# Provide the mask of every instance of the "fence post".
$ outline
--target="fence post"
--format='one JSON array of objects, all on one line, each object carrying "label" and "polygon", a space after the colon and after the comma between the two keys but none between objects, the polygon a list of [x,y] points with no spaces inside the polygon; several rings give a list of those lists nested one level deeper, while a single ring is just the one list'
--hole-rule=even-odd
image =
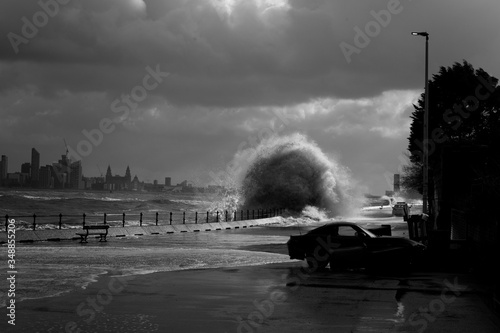
[{"label": "fence post", "polygon": [[225,214],[225,221],[228,222],[228,212],[226,209]]},{"label": "fence post", "polygon": [[86,215],[87,214],[83,213],[83,225],[82,223],[83,227],[85,227],[85,223]]},{"label": "fence post", "polygon": [[237,213],[235,209],[234,216],[234,221],[238,220],[237,219]]},{"label": "fence post", "polygon": [[33,230],[37,229],[36,228],[36,214],[33,214]]},{"label": "fence post", "polygon": [[249,211],[247,208],[247,220],[249,220]]},{"label": "fence post", "polygon": [[243,210],[241,210],[241,220],[242,222],[244,218],[243,215]]},{"label": "fence post", "polygon": [[61,229],[62,223],[62,215],[60,212],[59,217],[59,229]]},{"label": "fence post", "polygon": [[107,215],[108,214],[104,213],[104,224],[108,223],[107,222]]},{"label": "fence post", "polygon": [[216,217],[216,222],[219,222],[219,213],[217,210]]},{"label": "fence post", "polygon": [[125,227],[125,217],[126,215],[123,211],[122,218],[122,227]]},{"label": "fence post", "polygon": [[5,216],[5,227],[7,233],[8,231],[8,224],[9,216],[7,213]]},{"label": "fence post", "polygon": [[209,213],[207,210],[206,217],[206,223],[208,223],[209,219]]},{"label": "fence post", "polygon": [[195,212],[195,224],[197,224],[198,218],[198,212]]},{"label": "fence post", "polygon": [[141,211],[140,216],[140,226],[142,226],[143,214]]},{"label": "fence post", "polygon": [[172,225],[172,212],[170,212],[170,225]]},{"label": "fence post", "polygon": [[183,213],[183,224],[185,224],[185,210]]},{"label": "fence post", "polygon": [[158,218],[159,214],[160,213],[156,212],[156,216],[155,223],[156,227],[158,224]]}]

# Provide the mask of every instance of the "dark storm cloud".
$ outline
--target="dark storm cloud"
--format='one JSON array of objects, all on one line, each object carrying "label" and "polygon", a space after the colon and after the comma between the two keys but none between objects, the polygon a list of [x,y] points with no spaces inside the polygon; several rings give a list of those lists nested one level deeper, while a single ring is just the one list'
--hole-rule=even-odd
[{"label": "dark storm cloud", "polygon": [[[7,37],[2,40],[0,56],[14,73],[24,71],[29,62],[35,62],[37,69],[30,71],[31,75],[14,75],[13,85],[32,84],[49,94],[50,90],[69,89],[75,92],[95,90],[116,93],[124,86],[134,84],[134,79],[146,65],[158,64],[178,77],[156,91],[174,103],[225,106],[250,105],[288,105],[319,97],[331,96],[352,98],[378,95],[385,90],[417,87],[420,77],[414,74],[421,64],[422,43],[409,35],[411,30],[427,28],[435,45],[445,40],[450,45],[446,50],[433,48],[434,69],[449,51],[462,50],[460,55],[449,54],[453,60],[478,56],[481,47],[492,48],[488,41],[497,46],[494,29],[498,4],[492,1],[472,5],[464,1],[441,1],[437,3],[418,1],[372,1],[368,2],[292,1],[273,8],[264,1],[236,1],[228,13],[213,4],[225,1],[182,1],[138,0],[75,1],[60,6],[59,11],[28,44],[19,44],[19,53],[15,55]],[[4,1],[1,5],[2,18],[1,31],[5,37],[10,32],[20,34],[22,26],[21,17],[32,18],[34,13],[41,10],[39,5],[31,1]],[[366,23],[376,21],[372,13],[387,12],[389,3],[396,3],[397,13],[385,19],[387,23],[375,37],[368,37],[369,43],[351,56],[348,64],[340,46],[342,42],[355,46],[356,27],[365,32]],[[495,66],[490,60],[486,65]]]},{"label": "dark storm cloud", "polygon": [[[411,106],[423,88],[424,39],[410,36],[412,30],[427,30],[430,34],[430,72],[435,73],[439,68],[464,59],[498,77],[500,66],[497,61],[500,42],[498,38],[500,5],[497,0],[468,1],[464,0],[425,1],[395,0],[356,1],[302,0],[40,0],[43,4],[58,3],[57,12],[29,38],[23,35],[23,26],[42,10],[39,1],[6,0],[0,3],[0,137],[3,153],[11,154],[11,161],[25,159],[17,151],[27,151],[37,143],[45,156],[54,151],[64,151],[63,137],[74,147],[87,137],[82,132],[97,129],[102,118],[113,119],[121,115],[113,112],[112,103],[142,85],[149,66],[170,74],[138,104],[84,159],[84,167],[92,174],[97,174],[96,165],[111,161],[118,165],[134,164],[134,168],[159,178],[166,172],[189,178],[189,171],[212,167],[224,168],[240,144],[276,122],[274,112],[278,110],[291,116],[287,130],[307,133],[327,152],[340,155],[344,163],[368,185],[378,189],[386,189],[385,180],[373,179],[373,172],[389,171],[396,172],[400,162],[397,158],[405,148]],[[372,30],[363,44],[357,33],[378,24],[379,31]],[[347,43],[358,50],[347,56],[341,47]],[[13,46],[13,33],[27,41]]]}]

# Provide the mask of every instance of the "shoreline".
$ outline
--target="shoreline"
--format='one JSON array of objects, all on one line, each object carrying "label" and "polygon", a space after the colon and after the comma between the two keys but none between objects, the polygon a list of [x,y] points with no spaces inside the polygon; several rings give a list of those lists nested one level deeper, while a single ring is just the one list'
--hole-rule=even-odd
[{"label": "shoreline", "polygon": [[[138,225],[122,227],[110,227],[108,230],[108,237],[121,237],[132,236],[155,235],[189,232],[201,232],[216,231],[236,229],[243,229],[272,224],[280,223],[281,217],[272,217],[250,220],[222,222],[194,223],[163,225]],[[16,242],[27,242],[71,240],[78,240],[81,238],[76,235],[75,231],[81,231],[81,227],[66,229],[50,229],[28,230],[16,230]],[[7,232],[4,230],[0,232],[0,245],[7,243]],[[92,237],[88,237],[88,242],[98,242]]]}]

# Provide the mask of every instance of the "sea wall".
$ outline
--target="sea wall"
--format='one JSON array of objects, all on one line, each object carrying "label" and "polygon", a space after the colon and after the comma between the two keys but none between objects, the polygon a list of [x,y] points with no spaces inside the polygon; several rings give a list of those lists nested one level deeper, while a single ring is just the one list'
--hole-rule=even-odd
[{"label": "sea wall", "polygon": [[[191,232],[203,232],[250,228],[263,225],[274,224],[280,222],[280,217],[273,217],[260,219],[229,222],[218,222],[194,224],[179,224],[160,226],[141,226],[119,227],[110,227],[108,230],[108,240],[112,240],[113,237],[120,237],[150,235],[157,235],[178,233]],[[77,228],[71,229],[39,230],[16,230],[15,237],[16,242],[54,241],[65,240],[79,240],[80,236],[76,235],[77,232],[82,232],[82,230]],[[7,243],[7,233],[3,230],[0,234],[0,244]],[[93,236],[89,236],[89,242],[92,241]]]}]

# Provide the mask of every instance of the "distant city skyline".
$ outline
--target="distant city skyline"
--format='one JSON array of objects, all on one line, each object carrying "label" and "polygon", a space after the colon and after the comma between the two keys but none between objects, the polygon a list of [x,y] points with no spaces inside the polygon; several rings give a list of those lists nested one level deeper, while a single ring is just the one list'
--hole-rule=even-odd
[{"label": "distant city skyline", "polygon": [[[2,157],[6,157],[7,170],[4,170],[2,160],[0,160],[0,178],[6,177],[6,173],[29,173],[32,180],[37,181],[39,178],[40,166],[57,163],[58,159],[49,159],[50,162],[42,160],[41,162],[40,157],[41,155],[36,148],[31,148],[31,162],[22,162],[16,161],[13,163],[11,158],[6,154],[0,153]],[[94,178],[101,177],[105,180],[106,176],[106,171],[102,171],[101,166],[99,165],[97,174],[91,174],[82,172],[83,177]],[[124,174],[130,169],[128,164],[123,167],[117,165],[112,169],[117,171],[113,172],[113,176]],[[154,183],[155,181],[160,182],[167,178],[172,179],[166,175],[157,179],[146,179],[135,174],[133,176],[143,180],[142,181]],[[105,169],[107,170],[112,164],[106,164]],[[28,172],[24,169],[28,164],[29,166]],[[59,157],[66,155],[64,152]],[[71,162],[79,162],[75,160],[71,160]],[[82,169],[85,169],[82,162]],[[124,172],[120,172],[122,168]],[[36,170],[34,174],[32,170]],[[68,153],[68,158],[71,158]]]},{"label": "distant city skyline", "polygon": [[[120,176],[120,174],[112,171],[110,163],[107,166],[105,174],[101,172],[97,175],[84,175],[81,160],[72,160],[67,151],[61,155],[61,159],[47,163],[40,163],[41,155],[34,146],[31,150],[31,161],[21,163],[20,167],[14,166],[6,154],[1,154],[0,165],[0,186],[5,187],[57,188],[87,189],[110,190],[134,190],[142,189],[145,184],[161,185],[162,183],[155,179],[151,181],[147,180],[140,181],[138,175],[132,176],[129,165],[126,166],[125,176]],[[57,167],[61,173],[67,173],[68,179],[50,180],[51,177],[54,178],[54,171]],[[172,186],[171,177],[163,176],[165,186]],[[102,179],[103,186],[99,187],[92,186],[98,178]],[[54,184],[54,182],[63,182],[60,184]],[[182,184],[187,184],[185,180]],[[61,178],[56,175],[55,178]]]}]

